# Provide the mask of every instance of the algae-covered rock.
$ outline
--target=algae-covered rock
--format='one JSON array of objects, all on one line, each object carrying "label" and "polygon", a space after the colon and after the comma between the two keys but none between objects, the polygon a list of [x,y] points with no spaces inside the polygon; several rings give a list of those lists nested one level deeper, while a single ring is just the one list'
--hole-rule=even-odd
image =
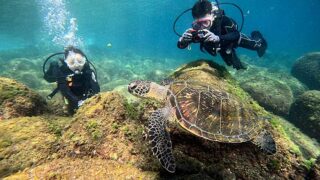
[{"label": "algae-covered rock", "polygon": [[[101,158],[108,162],[120,163],[117,167],[120,171],[124,171],[130,164],[136,168],[152,167],[152,161],[147,162],[146,158],[151,157],[147,149],[147,144],[140,142],[144,142],[143,133],[144,128],[143,125],[139,119],[142,111],[138,111],[137,106],[133,106],[126,101],[123,96],[113,92],[109,92],[107,93],[101,93],[87,100],[77,112],[73,122],[69,129],[63,134],[60,145],[59,156],[64,157],[64,156],[81,158],[86,157],[94,157]],[[148,174],[148,172],[144,172],[144,176]]]},{"label": "algae-covered rock", "polygon": [[253,99],[255,99],[261,106],[274,113],[280,115],[288,115],[290,107],[293,101],[293,95],[291,90],[290,87],[285,84],[273,79],[265,77],[252,77],[254,78],[249,78],[248,80],[241,83],[241,87],[251,95]]},{"label": "algae-covered rock", "polygon": [[22,179],[30,179],[32,176],[32,179],[156,179],[157,175],[155,172],[143,172],[139,169],[129,164],[121,164],[116,161],[107,161],[103,159],[95,158],[86,158],[82,159],[74,158],[67,158],[55,160],[49,163],[44,164],[34,168],[29,168],[20,173],[11,176],[6,178],[7,180]]},{"label": "algae-covered rock", "polygon": [[312,167],[311,168],[310,172],[308,176],[308,179],[313,180],[319,180],[320,178],[320,156],[319,156]]},{"label": "algae-covered rock", "polygon": [[271,71],[267,69],[251,65],[248,65],[246,70],[242,71],[231,71],[233,76],[238,82],[242,88],[252,96],[261,106],[274,113],[278,115],[287,116],[289,112],[290,106],[293,103],[294,99],[305,92],[308,89],[301,82],[289,74],[285,72],[279,71]]},{"label": "algae-covered rock", "polygon": [[319,51],[314,53],[310,53],[303,56],[298,59],[293,66],[291,72],[293,76],[294,76],[302,82],[306,84],[310,89],[313,89],[320,90],[320,55]]},{"label": "algae-covered rock", "polygon": [[306,133],[320,141],[320,91],[312,90],[314,91],[308,91],[301,95],[293,104],[290,110],[290,118],[289,116],[290,121],[297,125],[296,126],[300,128]]},{"label": "algae-covered rock", "polygon": [[22,170],[27,167],[35,166],[36,165],[42,163],[55,156],[53,152],[54,152],[54,145],[57,140],[57,136],[62,133],[64,125],[71,120],[63,118],[58,119],[56,118],[48,119],[44,117],[24,117],[22,118],[16,118],[8,120],[4,120],[0,121],[0,178],[7,175],[17,171]]},{"label": "algae-covered rock", "polygon": [[41,96],[34,92],[24,85],[14,80],[9,79],[0,77],[0,119],[6,119],[15,117],[30,116],[38,115],[43,113],[47,110],[47,106],[45,100]]},{"label": "algae-covered rock", "polygon": [[62,153],[70,156],[77,156],[94,155],[98,154],[104,157],[119,159],[123,151],[130,152],[130,147],[125,146],[126,138],[124,133],[128,133],[133,130],[134,123],[130,126],[126,124],[125,119],[126,121],[125,99],[117,93],[101,93],[87,100],[83,106],[77,111],[74,122],[68,130],[62,137],[64,149],[63,149]]},{"label": "algae-covered rock", "polygon": [[239,71],[231,70],[231,74],[232,73],[234,78],[238,81],[240,85],[244,82],[246,82],[250,79],[254,78],[261,79],[265,77],[274,81],[279,82],[283,84],[286,84],[290,89],[291,90],[294,97],[295,98],[300,95],[304,92],[308,90],[308,88],[302,83],[297,79],[290,74],[286,72],[279,69],[277,70],[272,70],[265,68],[260,67],[247,64],[247,69],[243,71]]}]

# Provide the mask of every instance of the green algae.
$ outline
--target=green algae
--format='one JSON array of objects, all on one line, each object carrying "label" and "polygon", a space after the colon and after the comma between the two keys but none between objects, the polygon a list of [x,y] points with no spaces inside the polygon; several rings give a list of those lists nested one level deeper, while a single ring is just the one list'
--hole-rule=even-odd
[{"label": "green algae", "polygon": [[139,107],[135,106],[136,105],[127,101],[125,101],[124,106],[126,110],[126,113],[127,117],[131,118],[129,119],[138,120],[139,118],[140,113],[141,115],[141,111]]},{"label": "green algae", "polygon": [[99,122],[97,120],[93,119],[91,120],[89,120],[86,125],[86,128],[89,134],[91,134],[91,137],[95,140],[99,140],[103,135],[103,133],[100,127],[101,126]]},{"label": "green algae", "polygon": [[304,159],[303,164],[307,169],[308,170],[309,170],[315,165],[316,161],[316,159],[315,158],[311,158],[307,160],[305,160]]}]

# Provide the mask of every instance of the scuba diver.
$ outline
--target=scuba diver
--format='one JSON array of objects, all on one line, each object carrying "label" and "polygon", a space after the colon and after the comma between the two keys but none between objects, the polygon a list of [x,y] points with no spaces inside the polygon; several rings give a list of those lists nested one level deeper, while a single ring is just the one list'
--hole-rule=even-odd
[{"label": "scuba diver", "polygon": [[[251,33],[251,37],[249,37],[244,34],[239,32],[238,27],[235,21],[229,17],[225,16],[224,11],[219,8],[218,1],[216,4],[212,3],[207,0],[198,0],[191,9],[194,20],[192,24],[192,28],[186,30],[183,34],[179,39],[177,47],[184,50],[187,47],[192,43],[200,43],[200,48],[203,53],[203,48],[210,54],[214,56],[219,52],[222,58],[228,66],[233,66],[236,70],[245,69],[240,60],[237,56],[235,49],[238,47],[242,47],[248,49],[257,51],[258,56],[261,57],[264,55],[267,48],[267,42],[259,31],[254,31]],[[238,6],[231,3],[220,3],[223,4],[231,4],[235,6],[242,11]],[[184,13],[188,11],[187,9]]]},{"label": "scuba diver", "polygon": [[[79,108],[83,103],[86,99],[100,92],[100,87],[98,83],[97,78],[96,72],[94,66],[93,66],[94,70],[91,69],[89,64],[93,65],[92,64],[87,58],[85,54],[80,50],[71,46],[66,48],[64,52],[54,54],[48,57],[45,62],[43,68],[44,74],[44,78],[48,83],[57,82],[57,88],[46,98],[50,99],[59,91],[60,91],[65,100],[69,114],[74,114],[75,110]],[[45,66],[49,59],[55,56],[60,54],[64,54],[64,58],[60,58],[59,61],[55,61],[51,62],[47,71],[45,71]]]}]

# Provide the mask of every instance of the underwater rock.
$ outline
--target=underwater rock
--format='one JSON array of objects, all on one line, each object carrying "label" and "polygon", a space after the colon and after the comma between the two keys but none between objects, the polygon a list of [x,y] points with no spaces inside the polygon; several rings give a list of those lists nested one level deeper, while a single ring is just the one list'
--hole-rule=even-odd
[{"label": "underwater rock", "polygon": [[314,91],[308,91],[301,95],[292,105],[290,110],[290,114],[289,118],[291,122],[292,122],[297,125],[296,126],[300,128],[307,134],[315,138],[320,142],[320,91],[312,90]]},{"label": "underwater rock", "polygon": [[55,157],[54,149],[54,146],[58,136],[60,136],[63,130],[63,126],[71,121],[65,118],[37,117],[23,117],[21,118],[16,118],[8,120],[4,120],[0,121],[0,178],[28,167],[34,166],[44,162]]},{"label": "underwater rock", "polygon": [[293,76],[294,76],[302,82],[306,84],[311,90],[315,89],[316,90],[320,90],[320,55],[319,51],[314,53],[310,53],[303,56],[298,59],[293,66],[291,72]]},{"label": "underwater rock", "polygon": [[319,156],[312,167],[311,168],[310,172],[307,179],[312,180],[319,180],[320,178],[320,156]]},{"label": "underwater rock", "polygon": [[292,104],[293,100],[293,95],[291,90],[289,86],[276,80],[265,77],[257,77],[259,76],[251,78],[246,81],[245,81],[240,84],[242,88],[252,96],[252,98],[256,100],[262,107],[266,108],[266,110],[270,111],[278,115],[282,115],[285,116],[289,114],[290,105]]},{"label": "underwater rock", "polygon": [[239,83],[241,87],[245,90],[262,106],[268,110],[278,115],[287,116],[288,114],[291,103],[293,102],[295,98],[307,91],[307,87],[298,80],[289,74],[285,72],[277,71],[271,71],[265,68],[255,66],[247,64],[247,69],[242,71],[238,71],[232,70],[230,71],[233,76]]},{"label": "underwater rock", "polygon": [[34,168],[30,168],[26,169],[22,172],[13,175],[6,178],[7,180],[26,179],[30,179],[31,176],[34,179],[157,179],[157,174],[154,172],[143,172],[139,169],[130,164],[122,164],[115,161],[108,161],[104,159],[94,158],[86,158],[82,159],[76,158],[66,158],[55,160],[49,163],[44,164]]},{"label": "underwater rock", "polygon": [[[283,120],[266,112],[245,92],[241,89],[224,68],[209,61],[197,61],[184,66],[175,72],[172,77],[178,79],[187,79],[191,77],[197,80],[213,83],[220,86],[230,93],[238,97],[259,114],[272,117],[271,125],[266,128],[271,131],[277,143],[277,154],[270,156],[265,155],[255,146],[250,143],[234,144],[217,143],[205,140],[192,135],[175,127],[169,128],[173,144],[173,152],[177,162],[177,170],[175,174],[169,174],[163,169],[157,159],[153,156],[145,136],[147,120],[151,112],[164,105],[151,100],[142,100],[131,103],[116,92],[110,92],[100,93],[85,101],[73,118],[69,123],[56,123],[62,128],[52,128],[58,135],[57,141],[53,141],[54,146],[49,146],[53,155],[49,156],[48,160],[42,163],[36,163],[33,167],[29,167],[23,171],[12,175],[9,179],[20,179],[32,177],[47,179],[67,179],[71,178],[80,179],[86,179],[91,178],[102,179],[106,178],[115,179],[119,177],[123,179],[245,179],[263,179],[267,177],[273,179],[301,179],[306,177],[307,171],[303,163],[305,159],[315,158],[320,154],[319,149],[308,137],[297,138],[301,133],[289,125],[283,124]],[[48,135],[38,133],[39,138],[48,137]],[[33,124],[25,124],[26,128]]]},{"label": "underwater rock", "polygon": [[286,72],[278,70],[271,70],[266,68],[255,66],[251,64],[247,64],[247,69],[242,71],[237,71],[233,69],[229,70],[233,76],[240,84],[247,81],[252,78],[256,77],[261,78],[266,77],[273,80],[277,81],[290,87],[294,97],[295,98],[300,95],[304,92],[308,90],[308,88],[302,83],[297,79],[290,74]]},{"label": "underwater rock", "polygon": [[0,77],[0,119],[7,119],[15,117],[32,116],[42,114],[47,110],[47,106],[45,100],[39,95],[34,92],[24,85],[14,80]]}]

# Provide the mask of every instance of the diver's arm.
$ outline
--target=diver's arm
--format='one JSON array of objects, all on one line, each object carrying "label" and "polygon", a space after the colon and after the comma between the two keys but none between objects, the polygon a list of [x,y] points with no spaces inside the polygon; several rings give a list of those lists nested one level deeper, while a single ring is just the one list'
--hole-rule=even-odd
[{"label": "diver's arm", "polygon": [[100,88],[99,84],[97,80],[97,78],[94,72],[95,71],[90,70],[89,78],[90,80],[90,88],[92,92],[93,95],[98,93],[100,92]]},{"label": "diver's arm", "polygon": [[44,79],[48,81],[49,82],[57,82],[58,88],[62,95],[67,98],[67,99],[73,103],[76,102],[76,103],[78,102],[78,98],[73,94],[68,86],[67,87],[66,75],[64,74],[59,66],[58,62],[51,62],[49,68],[47,71],[44,76]]},{"label": "diver's arm", "polygon": [[184,49],[189,46],[189,45],[192,41],[192,33],[191,35],[192,29],[190,28],[186,30],[179,39],[177,44],[178,48],[183,49]]},{"label": "diver's arm", "polygon": [[57,62],[51,62],[47,71],[46,71],[44,75],[44,79],[48,82],[53,83],[51,82],[56,82],[57,80],[58,73],[59,69],[59,66]]},{"label": "diver's arm", "polygon": [[62,95],[67,99],[69,99],[67,100],[71,102],[69,103],[76,104],[77,104],[80,99],[79,99],[72,93],[70,89],[67,85],[67,84],[66,80],[62,81],[63,80],[59,80],[58,83],[58,87]]}]

